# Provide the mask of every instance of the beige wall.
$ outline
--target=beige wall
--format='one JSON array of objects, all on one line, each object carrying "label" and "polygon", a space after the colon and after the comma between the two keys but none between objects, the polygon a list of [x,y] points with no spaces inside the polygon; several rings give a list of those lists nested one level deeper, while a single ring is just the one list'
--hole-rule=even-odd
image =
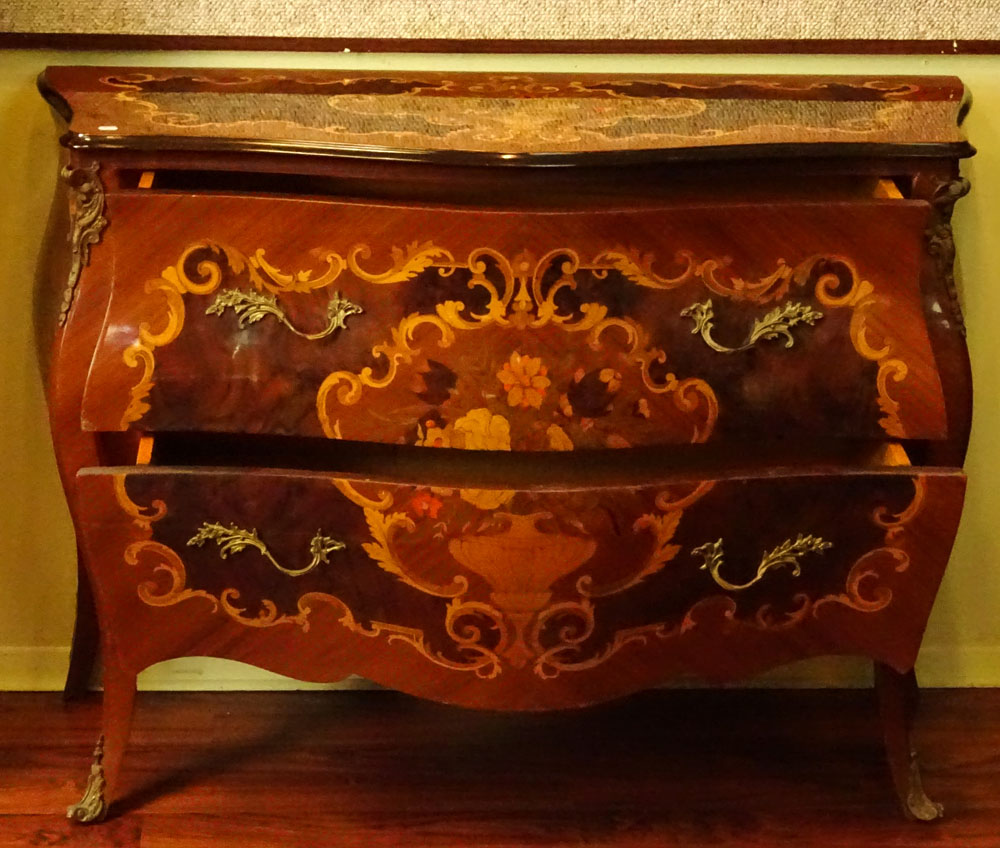
[{"label": "beige wall", "polygon": [[[47,64],[142,64],[423,69],[767,73],[954,74],[962,77],[976,96],[966,129],[980,154],[964,166],[974,191],[958,205],[955,219],[959,256],[958,276],[966,311],[976,391],[975,419],[967,468],[970,479],[966,508],[952,562],[937,602],[917,668],[926,686],[1000,685],[1000,489],[990,475],[1000,464],[1000,333],[994,325],[1000,312],[1000,287],[995,278],[1000,256],[1000,57],[700,56],[489,56],[221,53],[101,53],[0,50],[0,298],[3,320],[0,332],[0,600],[0,689],[56,689],[65,670],[72,619],[75,565],[71,528],[56,476],[31,334],[31,293],[34,267],[56,171],[56,139],[47,108],[34,89],[34,76]],[[279,678],[223,661],[194,660],[164,664],[143,675],[146,687],[269,687],[291,685]],[[813,663],[769,677],[771,682],[821,684],[830,678],[840,683],[862,683],[867,679],[863,663]]]}]

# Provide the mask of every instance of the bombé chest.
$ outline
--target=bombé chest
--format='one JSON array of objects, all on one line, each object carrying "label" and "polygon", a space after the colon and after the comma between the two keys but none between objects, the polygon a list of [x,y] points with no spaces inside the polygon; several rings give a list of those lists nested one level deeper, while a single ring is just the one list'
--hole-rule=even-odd
[{"label": "bomb\u00e9 chest", "polygon": [[307,680],[334,680],[353,672],[418,695],[480,708],[541,709],[586,705],[681,676],[724,681],[815,654],[861,654],[901,675],[911,671],[960,518],[971,391],[962,320],[952,275],[951,208],[968,189],[957,164],[972,151],[959,133],[962,87],[954,78],[538,76],[49,68],[42,90],[70,125],[64,146],[68,246],[53,238],[39,312],[55,441],[106,648],[125,679],[161,659],[194,655],[226,656]]}]

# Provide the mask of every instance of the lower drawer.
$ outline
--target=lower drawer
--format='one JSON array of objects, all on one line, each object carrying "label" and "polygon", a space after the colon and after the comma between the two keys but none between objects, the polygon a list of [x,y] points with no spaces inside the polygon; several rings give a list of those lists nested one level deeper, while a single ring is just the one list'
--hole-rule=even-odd
[{"label": "lower drawer", "polygon": [[79,476],[83,534],[107,645],[126,669],[137,671],[171,657],[207,655],[236,659],[303,680],[328,681],[355,673],[396,689],[447,702],[500,709],[542,709],[583,705],[687,675],[713,680],[733,679],[799,658],[822,654],[862,654],[905,670],[911,667],[957,530],[965,483],[961,472],[908,468],[696,478],[667,476],[633,485],[460,488],[304,472],[148,467],[85,469]]}]

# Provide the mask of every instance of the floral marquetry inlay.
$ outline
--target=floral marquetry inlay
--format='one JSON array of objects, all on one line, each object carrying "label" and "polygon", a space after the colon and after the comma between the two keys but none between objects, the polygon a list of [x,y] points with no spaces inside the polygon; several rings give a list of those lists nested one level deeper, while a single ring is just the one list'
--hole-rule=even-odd
[{"label": "floral marquetry inlay", "polygon": [[[679,251],[670,263],[633,248],[614,247],[586,256],[565,246],[537,255],[528,250],[512,256],[485,246],[460,257],[432,241],[415,241],[379,259],[362,243],[342,252],[320,250],[326,270],[281,271],[267,260],[263,248],[247,255],[226,244],[206,241],[193,244],[144,289],[161,304],[162,318],[138,323],[135,340],[119,353],[126,367],[142,370],[119,421],[123,429],[142,421],[150,410],[158,350],[173,343],[185,329],[190,298],[212,297],[199,312],[213,317],[212,329],[232,334],[233,344],[252,342],[259,327],[277,322],[310,344],[311,374],[327,363],[368,361],[360,367],[336,368],[305,389],[316,392],[313,426],[329,438],[471,449],[560,450],[703,442],[711,438],[720,416],[741,414],[720,404],[713,350],[733,359],[780,347],[790,364],[816,360],[801,348],[839,313],[848,316],[834,325],[869,370],[867,393],[877,401],[882,432],[899,438],[909,435],[895,386],[911,377],[905,347],[884,330],[890,303],[842,256],[814,255],[794,265],[779,260],[774,270],[758,278],[740,276],[726,261]],[[740,316],[750,336],[734,347],[722,343],[713,300],[699,301],[706,291],[724,302],[727,321]],[[394,291],[388,308],[365,298],[384,299],[382,286]]]},{"label": "floral marquetry inlay", "polygon": [[[124,483],[116,487],[117,500],[142,537],[125,551],[126,563],[151,575],[138,583],[139,598],[157,608],[197,599],[209,602],[209,611],[254,628],[292,626],[308,630],[319,605],[333,605],[341,625],[357,636],[409,646],[434,665],[488,679],[522,670],[540,681],[601,666],[631,645],[679,638],[692,630],[740,627],[763,632],[799,626],[831,605],[862,613],[878,612],[893,602],[892,576],[910,568],[910,524],[921,514],[925,493],[924,479],[901,477],[893,491],[914,487],[911,501],[894,514],[879,505],[849,532],[866,534],[873,544],[850,561],[805,572],[798,561],[804,556],[818,556],[838,542],[801,533],[765,553],[755,575],[742,582],[720,577],[724,564],[721,543],[698,546],[689,542],[743,490],[727,483],[667,484],[642,490],[479,491],[392,484],[355,484],[339,479],[330,488],[326,520],[348,521],[365,529],[345,547],[337,542],[317,554],[318,534],[313,543],[314,564],[298,571],[281,568],[274,580],[294,580],[294,593],[240,576],[261,555],[276,563],[256,532],[242,531],[233,523],[203,524],[190,542],[215,541],[234,566],[222,588],[206,590],[204,582],[215,570],[210,551],[180,554],[158,540],[155,525],[169,517],[169,507],[150,516],[127,496]],[[392,620],[371,616],[370,605],[382,606],[376,595],[349,603],[350,587],[371,567],[389,575],[424,613],[415,619],[398,600]],[[633,613],[623,619],[615,599],[653,581],[663,597],[660,617]],[[786,483],[756,483],[791,505],[802,499]],[[780,585],[782,571],[791,579],[786,589],[755,597],[749,588],[764,579]],[[363,493],[376,486],[380,501]],[[736,576],[743,565],[724,566]],[[338,549],[336,562],[325,554]]]},{"label": "floral marquetry inlay", "polygon": [[[403,284],[426,272],[448,277],[459,271],[467,276],[467,299],[439,301],[434,312],[407,315],[386,341],[371,350],[378,367],[331,373],[320,388],[316,407],[326,435],[350,440],[373,427],[376,420],[402,434],[410,427],[391,388],[404,373],[408,379],[434,369],[452,375],[453,384],[446,398],[430,411],[435,418],[420,423],[416,443],[469,447],[442,438],[474,409],[485,409],[509,422],[511,449],[569,449],[581,439],[591,446],[625,447],[631,442],[624,432],[647,429],[665,431],[676,441],[702,441],[710,435],[719,409],[709,383],[696,377],[679,378],[669,370],[667,353],[650,345],[648,331],[634,317],[614,315],[607,304],[597,301],[567,305],[566,296],[576,291],[583,275],[602,282],[611,272],[636,285],[652,289],[671,289],[695,279],[695,258],[682,253],[680,275],[666,278],[653,270],[653,257],[626,250],[608,250],[585,262],[573,249],[555,249],[540,257],[526,252],[509,259],[498,251],[482,247],[461,260],[429,241],[393,251],[391,267],[377,272],[365,270],[358,262],[369,250],[355,248],[347,262],[352,271],[370,282]],[[616,424],[623,416],[629,420],[627,428]]]}]

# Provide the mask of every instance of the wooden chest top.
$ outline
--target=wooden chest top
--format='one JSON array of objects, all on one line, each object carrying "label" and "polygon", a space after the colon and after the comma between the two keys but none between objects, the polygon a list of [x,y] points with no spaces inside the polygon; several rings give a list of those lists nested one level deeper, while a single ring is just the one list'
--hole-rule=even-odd
[{"label": "wooden chest top", "polygon": [[958,126],[965,106],[962,82],[950,77],[602,75],[187,69],[108,67],[50,67],[40,78],[41,90],[69,122],[68,144],[77,148],[130,147],[207,150],[246,149],[363,155],[381,158],[483,159],[502,164],[574,164],[602,158],[762,155],[778,145],[783,156],[799,145],[798,155],[841,154],[874,144],[893,154],[908,146],[934,146],[944,155],[966,155],[971,152]]}]

